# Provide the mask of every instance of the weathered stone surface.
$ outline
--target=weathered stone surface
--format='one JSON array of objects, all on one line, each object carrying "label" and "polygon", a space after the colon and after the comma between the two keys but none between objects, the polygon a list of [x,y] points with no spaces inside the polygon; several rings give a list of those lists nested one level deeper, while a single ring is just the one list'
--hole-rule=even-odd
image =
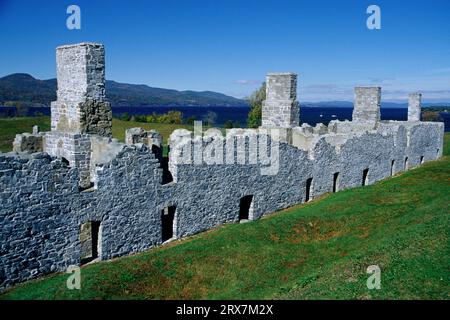
[{"label": "weathered stone surface", "polygon": [[45,141],[44,150],[50,155],[63,158],[69,165],[78,169],[79,175],[79,184],[81,188],[87,188],[91,186],[90,168],[91,156],[91,139],[90,135],[86,134],[59,132],[61,131],[50,131],[45,134]]},{"label": "weathered stone surface", "polygon": [[135,144],[142,143],[148,146],[152,151],[157,159],[161,162],[166,161],[163,158],[163,144],[162,146],[163,139],[162,135],[158,132],[154,130],[146,131],[144,129],[138,127],[126,129],[125,136],[125,144]]},{"label": "weathered stone surface", "polygon": [[43,150],[43,134],[37,133],[24,133],[20,134],[17,134],[14,141],[13,142],[13,151],[18,152],[25,152],[29,153],[42,152]]},{"label": "weathered stone surface", "polygon": [[0,287],[6,287],[10,285],[39,275],[64,269],[67,265],[78,263],[74,257],[76,242],[70,242],[71,235],[76,235],[77,230],[73,229],[77,222],[77,218],[71,208],[72,202],[76,203],[79,199],[72,197],[77,191],[77,173],[75,169],[71,169],[66,166],[58,159],[50,158],[47,154],[37,154],[31,158],[12,156],[0,157],[0,167],[9,168],[13,173],[7,177],[0,175],[0,225],[2,226],[0,234],[0,273],[6,275],[0,281]]},{"label": "weathered stone surface", "polygon": [[150,148],[154,146],[160,148],[162,147],[162,140],[163,138],[161,134],[154,130],[146,131],[141,128],[137,127],[135,128],[131,128],[126,130],[125,135],[125,144],[132,144],[141,143],[145,144]]},{"label": "weathered stone surface", "polygon": [[355,99],[353,113],[352,118],[353,122],[357,122],[362,123],[369,125],[371,129],[376,127],[380,120],[381,91],[381,87],[355,87]]},{"label": "weathered stone surface", "polygon": [[275,127],[283,127],[288,128],[298,126],[299,122],[299,107],[296,98],[297,74],[291,73],[269,73],[266,78],[266,99],[263,103],[262,110],[262,127],[268,128]]},{"label": "weathered stone surface", "polygon": [[409,94],[408,101],[408,121],[420,121],[421,111],[421,99],[422,95],[419,93],[411,93],[413,94]]},{"label": "weathered stone surface", "polygon": [[51,125],[52,131],[45,134],[44,150],[51,155],[65,158],[71,166],[77,167],[79,174],[79,188],[86,189],[93,185],[95,178],[93,172],[99,155],[91,162],[91,149],[98,150],[92,146],[90,135],[102,136],[108,138],[112,136],[112,112],[110,103],[105,101],[105,74],[104,49],[103,45],[92,43],[81,43],[81,44],[58,47],[56,51],[57,59],[57,80],[58,84],[57,101],[51,103]]},{"label": "weathered stone surface", "polygon": [[57,100],[51,104],[52,123],[51,123],[52,131],[57,131],[75,133],[85,133],[96,134],[104,136],[111,136],[111,132],[112,112],[110,103],[106,102],[105,87],[105,64],[104,49],[103,45],[92,43],[80,43],[82,44],[64,46],[58,47],[56,51],[57,55],[57,79],[58,85],[57,96]]},{"label": "weathered stone surface", "polygon": [[61,46],[56,49],[57,65],[57,77],[58,81],[57,100],[67,102],[83,102],[90,100],[102,102],[105,101],[105,60],[104,45],[95,43],[81,43],[79,44]]},{"label": "weathered stone surface", "polygon": [[112,111],[111,106],[109,102],[102,102],[91,100],[87,100],[86,102],[80,103],[79,107],[80,111],[80,132],[83,133],[94,134],[106,137],[112,137]]},{"label": "weathered stone surface", "polygon": [[92,223],[88,222],[81,225],[80,236],[80,260],[92,258],[93,256],[92,252],[93,252],[92,232]]}]

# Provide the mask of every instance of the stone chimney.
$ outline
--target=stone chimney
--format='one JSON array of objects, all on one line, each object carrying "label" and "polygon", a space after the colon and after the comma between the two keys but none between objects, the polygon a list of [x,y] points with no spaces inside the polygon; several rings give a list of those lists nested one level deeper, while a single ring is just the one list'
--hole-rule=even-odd
[{"label": "stone chimney", "polygon": [[111,127],[112,115],[110,103],[106,102],[105,87],[105,53],[103,45],[94,43],[81,43],[79,44],[61,46],[56,49],[57,73],[57,101],[53,102],[51,106],[52,120],[52,131],[56,131],[72,133],[87,133],[96,134],[104,136],[111,136]]},{"label": "stone chimney", "polygon": [[79,188],[84,189],[90,188],[93,183],[91,177],[91,159],[92,135],[100,136],[108,138],[112,136],[112,112],[110,103],[106,102],[105,89],[105,53],[103,45],[94,43],[82,43],[58,47],[56,51],[57,73],[57,100],[51,103],[51,131],[45,134],[44,151],[53,156],[60,157],[71,167],[77,168],[79,172]]},{"label": "stone chimney", "polygon": [[262,108],[262,127],[267,128],[291,128],[299,125],[299,106],[296,100],[297,78],[297,74],[293,73],[268,73],[266,79],[266,99],[263,103]]},{"label": "stone chimney", "polygon": [[410,95],[409,93],[408,104],[408,121],[420,121],[421,113],[421,102],[422,94],[420,93],[411,93]]},{"label": "stone chimney", "polygon": [[353,122],[361,123],[369,125],[374,128],[376,127],[380,120],[381,89],[381,87],[355,87],[355,97],[353,113],[352,118]]}]

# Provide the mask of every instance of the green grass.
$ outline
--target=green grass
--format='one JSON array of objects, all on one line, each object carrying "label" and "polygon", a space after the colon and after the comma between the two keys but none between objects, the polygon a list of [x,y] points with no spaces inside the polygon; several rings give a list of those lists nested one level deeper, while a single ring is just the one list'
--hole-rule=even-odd
[{"label": "green grass", "polygon": [[21,133],[27,132],[31,133],[33,125],[39,125],[41,131],[50,131],[50,117],[43,116],[44,117],[3,118],[0,119],[0,152],[7,152],[12,151],[12,144],[16,134]]},{"label": "green grass", "polygon": [[[27,282],[3,293],[0,299],[248,299],[420,299],[449,299],[450,275],[449,207],[450,175],[450,134],[445,134],[445,157],[376,184],[328,195],[307,204],[293,207],[247,224],[228,224],[202,234],[136,255],[89,265],[82,268],[82,290],[68,290],[66,286],[67,274],[58,274]],[[370,265],[378,265],[381,269],[381,290],[368,290],[366,268]]]},{"label": "green grass", "polygon": [[125,130],[129,128],[136,127],[141,127],[146,130],[154,129],[160,133],[163,137],[165,146],[167,144],[167,140],[170,135],[174,130],[182,128],[190,130],[193,130],[193,127],[188,125],[172,124],[151,123],[147,123],[128,121],[124,121],[116,119],[113,119],[112,130],[113,136],[123,142],[125,138]]},{"label": "green grass", "polygon": [[[44,117],[4,118],[0,119],[0,151],[5,152],[12,151],[12,143],[16,134],[26,132],[32,132],[32,125],[38,125],[41,131],[50,131],[50,117],[42,116]],[[112,128],[113,132],[113,136],[123,142],[125,138],[125,130],[134,127],[141,127],[147,130],[154,129],[163,135],[164,142],[165,146],[167,143],[167,139],[175,129],[183,128],[192,130],[192,126],[175,124],[145,123],[113,119],[113,124]]]}]

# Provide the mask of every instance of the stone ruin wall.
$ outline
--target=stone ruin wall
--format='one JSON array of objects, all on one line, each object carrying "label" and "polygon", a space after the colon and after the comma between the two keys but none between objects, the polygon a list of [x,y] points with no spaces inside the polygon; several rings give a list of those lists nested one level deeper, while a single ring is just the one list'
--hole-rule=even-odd
[{"label": "stone ruin wall", "polygon": [[[132,129],[127,132],[125,144],[110,138],[108,134],[89,133],[82,130],[58,130],[54,125],[51,132],[18,135],[14,154],[0,154],[0,289],[52,272],[64,272],[69,265],[80,265],[84,256],[83,229],[86,223],[99,222],[98,245],[98,260],[104,260],[146,250],[166,241],[162,227],[165,214],[173,207],[172,239],[179,239],[228,222],[240,221],[240,201],[247,196],[253,197],[247,219],[255,220],[274,211],[305,202],[308,193],[309,200],[328,192],[333,192],[334,174],[339,173],[337,191],[362,185],[363,172],[368,169],[366,184],[371,184],[397,173],[442,156],[443,136],[443,123],[419,122],[416,116],[421,96],[410,96],[411,115],[407,121],[379,121],[379,88],[356,88],[354,121],[333,121],[327,126],[319,124],[314,127],[305,124],[298,126],[299,109],[296,100],[296,74],[268,74],[268,98],[263,107],[263,126],[259,129],[236,129],[229,131],[224,138],[218,129],[211,129],[202,137],[196,137],[192,132],[182,129],[174,131],[169,139],[170,149],[168,168],[173,176],[173,182],[164,181],[162,160],[157,150],[161,147],[162,138],[157,132]],[[250,162],[255,141],[266,145],[269,151],[274,144],[280,148],[277,174],[260,174],[267,164]],[[89,79],[82,90],[81,105],[101,91],[102,86],[93,86]],[[58,102],[70,95],[79,97],[79,91],[62,90]],[[213,153],[216,160],[222,156],[223,164],[206,163]],[[269,131],[274,128],[283,129],[281,136],[276,139]],[[217,150],[232,150],[223,156]],[[66,81],[62,75],[57,83]],[[260,156],[261,150],[257,149],[256,157]],[[308,178],[312,180],[308,191]]]},{"label": "stone ruin wall", "polygon": [[98,168],[97,190],[89,192],[80,192],[78,182],[78,170],[67,166],[60,158],[52,157],[45,153],[35,153],[27,157],[20,155],[0,155],[0,198],[1,202],[0,219],[2,230],[0,234],[0,287],[4,288],[16,283],[41,275],[59,271],[64,272],[69,265],[80,265],[82,252],[80,238],[81,226],[90,221],[101,221],[101,231],[99,247],[99,259],[107,259],[143,250],[160,243],[160,230],[156,227],[159,213],[157,209],[158,200],[157,187],[160,183],[160,170],[158,162],[145,146],[125,146],[110,163]]}]

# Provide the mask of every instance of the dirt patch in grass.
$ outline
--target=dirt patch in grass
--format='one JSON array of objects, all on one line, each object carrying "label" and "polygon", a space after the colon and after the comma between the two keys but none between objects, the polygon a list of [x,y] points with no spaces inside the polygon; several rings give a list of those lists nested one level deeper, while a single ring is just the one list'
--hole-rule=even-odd
[{"label": "dirt patch in grass", "polygon": [[307,242],[316,241],[326,241],[349,233],[349,229],[341,222],[337,220],[312,219],[314,220],[310,220],[300,221],[294,225],[291,229],[293,234],[287,238],[288,242],[296,244]]}]

